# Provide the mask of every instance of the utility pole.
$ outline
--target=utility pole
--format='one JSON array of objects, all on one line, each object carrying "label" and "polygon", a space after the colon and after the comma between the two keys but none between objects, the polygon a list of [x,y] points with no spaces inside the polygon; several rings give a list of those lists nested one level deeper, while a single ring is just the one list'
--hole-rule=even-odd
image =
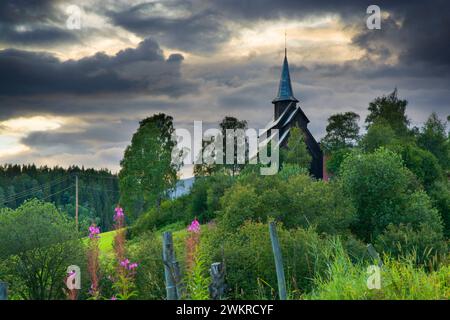
[{"label": "utility pole", "polygon": [[75,179],[75,186],[76,196],[75,213],[76,230],[78,231],[78,199],[78,177],[76,174]]}]

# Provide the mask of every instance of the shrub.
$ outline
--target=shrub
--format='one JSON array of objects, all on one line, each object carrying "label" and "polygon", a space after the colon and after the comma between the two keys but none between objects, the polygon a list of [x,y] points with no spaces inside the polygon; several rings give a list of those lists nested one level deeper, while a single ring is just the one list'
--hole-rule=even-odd
[{"label": "shrub", "polygon": [[6,261],[3,265],[2,275],[11,285],[12,295],[24,299],[43,300],[64,298],[63,290],[67,267],[71,265],[77,265],[83,267],[85,263],[83,247],[73,222],[69,221],[67,216],[58,211],[54,205],[36,200],[29,200],[15,210],[0,210],[0,259]]},{"label": "shrub", "polygon": [[164,267],[162,259],[162,245],[161,236],[151,232],[146,232],[133,240],[128,246],[128,253],[132,261],[136,261],[139,263],[139,267],[136,273],[135,280],[137,294],[137,299],[148,300],[161,300],[166,298],[164,275]]},{"label": "shrub", "polygon": [[339,233],[345,233],[355,216],[355,211],[350,201],[344,194],[339,182],[328,183],[323,181],[317,181],[305,174],[293,175],[287,177],[283,174],[278,176],[261,176],[248,179],[242,179],[227,191],[222,199],[222,210],[219,221],[227,230],[232,230],[243,224],[247,220],[266,222],[269,216],[281,222],[288,228],[315,226],[320,233],[324,232],[332,234]]},{"label": "shrub", "polygon": [[[273,253],[267,224],[248,222],[231,233],[227,232],[219,228],[207,234],[202,240],[201,250],[209,257],[209,262],[225,261],[227,273],[226,281],[230,290],[229,294],[231,299],[238,299],[275,298],[277,284]],[[315,273],[319,273],[326,267],[326,253],[325,242],[311,229],[298,229],[288,230],[278,225],[277,230],[281,245],[287,284],[291,296],[297,296],[311,288],[311,280]]]}]

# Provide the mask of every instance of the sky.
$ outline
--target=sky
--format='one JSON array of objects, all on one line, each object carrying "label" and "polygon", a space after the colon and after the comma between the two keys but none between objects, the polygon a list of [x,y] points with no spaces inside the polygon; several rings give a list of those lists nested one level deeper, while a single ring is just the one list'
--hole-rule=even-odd
[{"label": "sky", "polygon": [[[276,96],[285,45],[285,33],[294,94],[310,121],[309,128],[318,141],[324,136],[328,117],[339,112],[354,111],[360,115],[362,128],[370,101],[397,88],[400,97],[408,100],[407,114],[413,125],[420,126],[433,111],[445,119],[450,112],[450,20],[450,1],[386,1],[248,0],[164,0],[160,1],[88,0],[77,1],[55,0],[1,0],[0,5],[0,163],[33,163],[52,166],[81,165],[118,171],[124,150],[142,119],[161,112],[171,115],[177,128],[193,129],[193,121],[203,121],[205,128],[216,127],[222,118],[228,115],[247,120],[251,128],[263,128],[273,117],[272,99]],[[381,29],[368,30],[366,9],[373,3],[381,8]],[[80,28],[70,28],[71,7],[75,3],[79,8]],[[184,168],[183,175],[190,176],[190,168]]]}]

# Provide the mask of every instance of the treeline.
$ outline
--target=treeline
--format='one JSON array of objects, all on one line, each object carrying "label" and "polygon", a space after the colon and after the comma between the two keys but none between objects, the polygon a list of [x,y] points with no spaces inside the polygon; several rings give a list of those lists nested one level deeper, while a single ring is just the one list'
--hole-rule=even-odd
[{"label": "treeline", "polygon": [[53,203],[70,217],[75,217],[75,180],[78,175],[79,189],[79,212],[80,230],[87,229],[88,225],[94,221],[105,231],[110,229],[113,223],[111,213],[119,198],[118,178],[106,169],[98,170],[81,168],[74,166],[68,168],[56,167],[51,168],[46,166],[38,167],[33,164],[28,165],[6,165],[0,166],[0,208],[5,207],[15,209],[28,200],[34,198]]}]

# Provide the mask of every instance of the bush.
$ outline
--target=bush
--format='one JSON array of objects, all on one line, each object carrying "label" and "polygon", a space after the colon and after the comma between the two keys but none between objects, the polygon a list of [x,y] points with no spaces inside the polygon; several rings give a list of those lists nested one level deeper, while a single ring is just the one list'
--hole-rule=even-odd
[{"label": "bush", "polygon": [[430,267],[433,267],[433,263],[439,262],[440,258],[447,253],[447,245],[443,240],[442,233],[437,230],[431,225],[424,223],[420,223],[418,227],[414,228],[410,224],[406,225],[402,224],[396,225],[390,224],[384,232],[378,236],[375,242],[376,243],[376,247],[381,249],[386,253],[393,257],[407,256],[413,254],[416,259],[414,262],[418,264],[425,264]]},{"label": "bush", "polygon": [[[230,291],[230,298],[239,299],[275,298],[277,294],[277,284],[273,253],[267,224],[248,222],[231,233],[227,232],[219,228],[207,234],[202,240],[201,250],[209,257],[210,262],[225,261],[227,273],[226,281]],[[320,238],[313,229],[296,229],[288,230],[278,225],[277,230],[281,245],[287,284],[291,297],[298,296],[303,292],[310,290],[312,284],[310,280],[316,273],[320,273],[325,268],[327,259],[326,254],[325,241]]]},{"label": "bush", "polygon": [[190,215],[185,208],[188,206],[188,196],[183,196],[173,200],[165,200],[161,202],[160,207],[154,207],[139,217],[137,221],[133,224],[131,233],[135,236],[145,232],[146,231],[151,231],[155,229],[159,229],[163,227],[180,221],[186,224],[190,221]]},{"label": "bush", "polygon": [[339,182],[328,183],[323,181],[317,181],[305,174],[290,175],[287,179],[283,169],[282,174],[275,176],[255,176],[242,179],[227,191],[222,199],[222,209],[219,221],[226,229],[233,230],[241,225],[247,220],[266,222],[270,216],[281,222],[288,228],[315,226],[320,233],[324,232],[330,234],[345,233],[355,216],[355,212],[349,200],[344,194]]},{"label": "bush", "polygon": [[165,299],[166,293],[164,275],[164,267],[162,259],[162,242],[161,237],[151,232],[147,232],[136,239],[128,246],[128,252],[132,261],[137,261],[139,265],[136,275],[135,282],[136,288],[138,292],[138,299],[149,300],[160,300]]},{"label": "bush", "polygon": [[0,259],[5,261],[2,265],[2,278],[10,283],[11,295],[21,299],[44,300],[64,298],[63,289],[65,284],[64,280],[67,275],[67,267],[71,265],[78,265],[81,269],[85,265],[84,250],[73,222],[69,221],[66,215],[59,212],[53,204],[42,202],[38,200],[28,200],[15,210],[6,209],[0,210]]},{"label": "bush", "polygon": [[428,192],[435,208],[437,208],[441,216],[444,226],[444,233],[447,238],[450,238],[450,185],[448,181],[439,181],[434,183]]},{"label": "bush", "polygon": [[385,217],[393,217],[399,212],[398,208],[402,200],[401,198],[407,193],[412,177],[410,172],[404,167],[400,156],[386,149],[381,148],[370,154],[363,154],[356,152],[349,155],[344,161],[341,168],[341,179],[345,193],[349,196],[358,213],[358,219],[353,228],[355,234],[364,240],[368,242],[385,228],[390,221]]}]

